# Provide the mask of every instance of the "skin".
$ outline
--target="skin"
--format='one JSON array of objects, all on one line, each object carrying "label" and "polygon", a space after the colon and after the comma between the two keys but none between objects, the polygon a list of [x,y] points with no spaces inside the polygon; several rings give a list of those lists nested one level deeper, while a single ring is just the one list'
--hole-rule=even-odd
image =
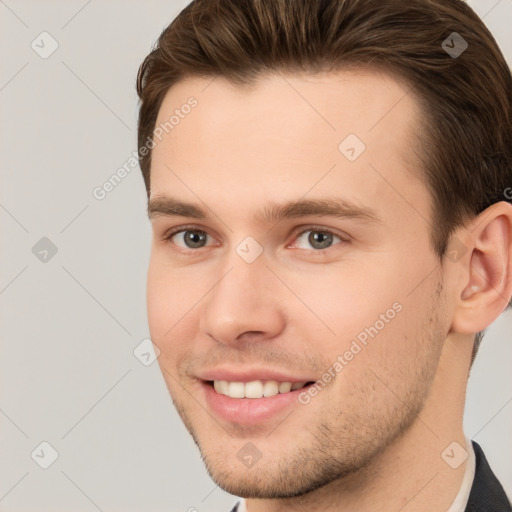
[{"label": "skin", "polygon": [[[255,86],[239,88],[220,78],[188,78],[170,88],[159,111],[158,126],[193,95],[199,103],[153,150],[150,205],[167,196],[208,209],[208,217],[200,219],[154,211],[151,217],[153,233],[147,292],[149,322],[152,339],[161,351],[159,364],[176,408],[199,447],[212,478],[230,493],[246,497],[248,512],[292,510],[397,511],[446,511],[460,488],[466,463],[453,470],[440,455],[454,441],[465,447],[462,422],[473,335],[490,324],[506,306],[512,292],[512,207],[501,201],[457,230],[448,248],[462,244],[467,249],[459,260],[439,260],[430,243],[431,198],[420,176],[414,150],[420,112],[407,86],[390,76],[368,70],[347,70],[334,73],[262,76]],[[283,412],[253,426],[224,421],[208,409],[198,375],[206,366],[266,367],[292,374],[299,371],[320,379],[363,329],[371,326],[396,302],[403,308],[307,405],[295,403]],[[257,213],[272,203],[325,198],[344,200],[373,210],[379,221],[314,214],[267,223]],[[367,149],[352,163],[337,148],[349,133],[357,134]],[[248,235],[254,238],[264,251],[253,263],[246,263],[235,250]],[[236,454],[248,441],[255,445],[262,456],[252,468],[245,468]],[[203,230],[208,236],[205,247],[186,249],[182,233],[185,229]],[[309,240],[310,231],[333,232],[332,245],[320,249]],[[166,240],[171,228],[183,231]]]}]

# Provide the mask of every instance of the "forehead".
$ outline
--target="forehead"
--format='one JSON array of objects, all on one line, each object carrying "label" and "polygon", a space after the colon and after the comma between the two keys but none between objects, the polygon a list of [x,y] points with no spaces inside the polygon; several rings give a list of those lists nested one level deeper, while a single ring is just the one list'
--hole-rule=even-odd
[{"label": "forehead", "polygon": [[[416,123],[418,107],[408,84],[381,71],[370,71],[363,68],[344,71],[309,74],[275,74],[261,75],[254,84],[238,86],[221,77],[211,78],[189,77],[172,86],[164,97],[155,126],[162,125],[183,108],[192,97],[198,102],[189,114],[181,114],[178,121],[169,132],[169,137],[192,134],[198,139],[198,143],[216,146],[217,137],[221,138],[235,127],[240,138],[252,135],[248,143],[258,135],[281,136],[281,142],[292,141],[297,137],[315,142],[318,137],[336,141],[345,133],[357,133],[362,139],[377,138],[392,124],[398,137]],[[283,129],[293,130],[283,134]]]},{"label": "forehead", "polygon": [[310,74],[273,74],[260,77],[254,85],[239,87],[220,77],[208,78],[190,77],[173,86],[167,93],[160,109],[156,126],[164,128],[153,149],[151,179],[151,196],[180,192],[189,200],[235,204],[234,195],[244,195],[246,206],[266,199],[276,202],[294,200],[307,194],[331,195],[338,190],[355,202],[369,201],[385,207],[403,200],[404,193],[412,201],[419,199],[418,206],[428,215],[426,188],[420,178],[414,152],[418,130],[419,106],[406,84],[386,74],[364,70]]}]

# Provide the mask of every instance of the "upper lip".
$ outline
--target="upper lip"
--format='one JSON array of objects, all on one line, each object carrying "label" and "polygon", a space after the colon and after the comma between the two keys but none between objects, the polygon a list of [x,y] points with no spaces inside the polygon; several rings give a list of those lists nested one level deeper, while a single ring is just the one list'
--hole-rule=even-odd
[{"label": "upper lip", "polygon": [[317,381],[310,376],[300,375],[296,373],[292,375],[286,372],[277,370],[273,370],[266,368],[253,368],[244,370],[229,368],[215,368],[213,369],[205,369],[196,373],[195,376],[200,379],[206,381],[213,381],[248,382],[259,380],[265,381],[292,382],[290,383]]}]

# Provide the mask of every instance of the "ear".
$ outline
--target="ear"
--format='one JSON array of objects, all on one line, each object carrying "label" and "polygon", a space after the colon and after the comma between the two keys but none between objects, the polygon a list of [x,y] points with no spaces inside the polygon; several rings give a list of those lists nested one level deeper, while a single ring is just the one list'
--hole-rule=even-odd
[{"label": "ear", "polygon": [[[457,273],[455,296],[453,305],[454,309],[451,330],[463,334],[474,334],[487,328],[507,306],[512,296],[512,205],[503,201],[494,204],[482,212],[465,227],[458,231],[455,237],[451,237],[447,254],[448,259],[460,266]],[[453,256],[457,254],[462,256],[458,259]]]}]

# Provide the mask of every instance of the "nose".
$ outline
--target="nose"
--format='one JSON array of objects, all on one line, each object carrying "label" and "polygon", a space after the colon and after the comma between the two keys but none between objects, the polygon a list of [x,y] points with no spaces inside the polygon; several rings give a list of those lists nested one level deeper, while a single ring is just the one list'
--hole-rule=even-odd
[{"label": "nose", "polygon": [[282,308],[283,302],[279,296],[280,291],[274,275],[266,266],[265,260],[261,257],[253,263],[247,263],[236,254],[226,265],[224,275],[208,295],[204,303],[199,326],[201,331],[218,342],[225,344],[238,344],[245,341],[261,341],[275,337],[284,330],[285,318]]}]

